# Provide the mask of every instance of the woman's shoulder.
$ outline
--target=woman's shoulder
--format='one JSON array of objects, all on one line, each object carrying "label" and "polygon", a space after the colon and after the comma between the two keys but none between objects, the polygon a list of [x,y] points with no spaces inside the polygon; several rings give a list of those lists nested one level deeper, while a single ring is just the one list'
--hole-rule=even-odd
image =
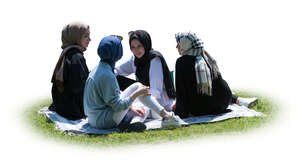
[{"label": "woman's shoulder", "polygon": [[104,71],[100,73],[99,73],[98,77],[94,80],[97,82],[97,86],[101,87],[114,86],[117,84],[116,76],[110,71]]},{"label": "woman's shoulder", "polygon": [[193,56],[189,56],[185,55],[180,57],[175,61],[178,62],[191,62],[195,61],[195,57]]},{"label": "woman's shoulder", "polygon": [[[113,84],[114,83],[116,78],[115,77],[113,73],[103,66],[104,65],[99,64],[96,68],[93,69],[89,75],[88,81],[87,80],[88,84],[92,84],[94,85],[92,86],[101,87],[105,86],[109,84]],[[89,83],[90,80],[92,80],[91,83]]]},{"label": "woman's shoulder", "polygon": [[101,79],[113,79],[115,78],[115,74],[111,71],[111,68],[106,65],[108,64],[99,64],[99,66],[97,68],[95,75],[96,75]]},{"label": "woman's shoulder", "polygon": [[179,57],[176,61],[176,67],[179,68],[186,68],[184,69],[191,68],[195,68],[193,67],[195,64],[195,57],[191,56],[183,56]]},{"label": "woman's shoulder", "polygon": [[151,63],[162,63],[160,62],[165,61],[163,55],[158,51],[153,49],[150,51],[150,55]]},{"label": "woman's shoulder", "polygon": [[164,58],[163,55],[158,51],[153,49],[151,50],[150,51],[150,59],[158,58],[161,59],[159,58]]},{"label": "woman's shoulder", "polygon": [[158,56],[162,56],[161,52],[160,52],[156,50],[152,49],[151,51],[150,49],[150,53],[153,55]]},{"label": "woman's shoulder", "polygon": [[77,60],[84,59],[83,55],[83,51],[82,53],[79,49],[75,48],[72,48],[66,52],[66,58],[72,61]]},{"label": "woman's shoulder", "polygon": [[66,55],[81,54],[83,54],[83,52],[79,50],[80,49],[73,47],[75,48],[70,48],[66,53]]}]

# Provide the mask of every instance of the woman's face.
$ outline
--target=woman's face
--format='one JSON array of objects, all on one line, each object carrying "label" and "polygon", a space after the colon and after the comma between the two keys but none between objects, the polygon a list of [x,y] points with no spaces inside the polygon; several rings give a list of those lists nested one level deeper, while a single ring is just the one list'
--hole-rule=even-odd
[{"label": "woman's face", "polygon": [[80,44],[80,45],[86,49],[88,46],[90,41],[91,41],[90,37],[90,33],[88,32],[86,33],[84,33],[81,39]]},{"label": "woman's face", "polygon": [[145,50],[143,45],[136,39],[133,39],[130,44],[130,48],[132,52],[135,56],[135,57],[139,58],[143,57],[144,53],[145,55]]},{"label": "woman's face", "polygon": [[176,46],[176,47],[178,51],[179,54],[182,55],[183,50],[179,45],[178,43]]}]

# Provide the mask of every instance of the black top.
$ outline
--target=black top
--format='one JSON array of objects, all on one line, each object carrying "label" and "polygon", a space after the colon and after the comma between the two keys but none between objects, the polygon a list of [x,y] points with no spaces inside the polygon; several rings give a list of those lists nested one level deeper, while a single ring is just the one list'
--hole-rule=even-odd
[{"label": "black top", "polygon": [[175,114],[179,115],[182,118],[186,118],[191,114],[195,116],[208,115],[223,113],[228,112],[226,109],[231,100],[232,93],[228,85],[225,80],[223,80],[221,75],[216,79],[212,81],[213,92],[213,96],[201,95],[197,94],[196,84],[197,85],[195,73],[195,56],[183,56],[178,58],[176,62],[175,80],[176,90],[176,105]]},{"label": "black top", "polygon": [[64,92],[60,93],[54,83],[52,86],[52,98],[53,102],[49,109],[55,111],[60,115],[68,119],[73,120],[77,120],[85,117],[83,107],[83,92],[86,80],[88,76],[89,72],[85,59],[82,52],[75,48],[68,51],[65,56],[63,78],[64,76]]}]

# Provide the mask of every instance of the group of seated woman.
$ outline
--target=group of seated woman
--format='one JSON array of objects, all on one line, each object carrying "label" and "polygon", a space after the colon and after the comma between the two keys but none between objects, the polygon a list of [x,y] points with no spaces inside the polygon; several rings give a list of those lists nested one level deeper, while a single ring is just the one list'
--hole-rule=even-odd
[{"label": "group of seated woman", "polygon": [[[227,108],[229,104],[234,103],[247,106],[251,103],[256,102],[256,98],[250,99],[241,98],[233,95],[227,83],[222,77],[215,60],[211,57],[203,47],[203,43],[195,34],[190,32],[184,33],[177,33],[175,37],[177,44],[176,48],[181,57],[177,59],[175,69],[175,87],[171,77],[169,68],[162,54],[158,51],[153,49],[150,35],[146,31],[142,30],[133,31],[129,32],[129,45],[133,56],[121,64],[116,67],[116,62],[123,57],[122,37],[113,35],[104,37],[100,42],[97,52],[100,59],[99,63],[90,73],[87,67],[83,53],[87,48],[91,40],[89,26],[82,23],[75,22],[65,26],[62,31],[62,52],[56,65],[52,78],[52,96],[53,102],[49,109],[70,120],[75,120],[87,117],[89,125],[101,129],[118,128],[122,131],[142,131],[146,129],[144,122],[146,118],[162,119],[162,127],[177,127],[186,123],[180,118],[186,118],[192,116],[198,116],[225,113],[229,111]],[[135,74],[135,80],[125,77],[131,74]]]}]

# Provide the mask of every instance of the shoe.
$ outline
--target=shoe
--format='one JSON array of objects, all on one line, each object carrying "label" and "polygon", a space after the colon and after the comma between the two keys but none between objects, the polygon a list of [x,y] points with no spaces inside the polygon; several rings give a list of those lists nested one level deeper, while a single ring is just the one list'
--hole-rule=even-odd
[{"label": "shoe", "polygon": [[53,103],[48,107],[48,110],[55,112],[55,107]]},{"label": "shoe", "polygon": [[168,114],[172,117],[169,119],[163,119],[162,122],[162,128],[167,128],[169,129],[173,128],[177,128],[181,126],[186,126],[189,124],[185,122],[180,118],[180,117],[176,115],[173,112],[169,112]]},{"label": "shoe", "polygon": [[238,98],[239,102],[239,105],[244,106],[250,108],[248,107],[252,107],[257,104],[258,100],[256,97],[250,98],[244,98],[240,97]]},{"label": "shoe", "polygon": [[145,130],[146,129],[146,125],[144,123],[140,122],[136,122],[131,124],[122,125],[117,128],[119,128],[121,132],[141,132]]}]

